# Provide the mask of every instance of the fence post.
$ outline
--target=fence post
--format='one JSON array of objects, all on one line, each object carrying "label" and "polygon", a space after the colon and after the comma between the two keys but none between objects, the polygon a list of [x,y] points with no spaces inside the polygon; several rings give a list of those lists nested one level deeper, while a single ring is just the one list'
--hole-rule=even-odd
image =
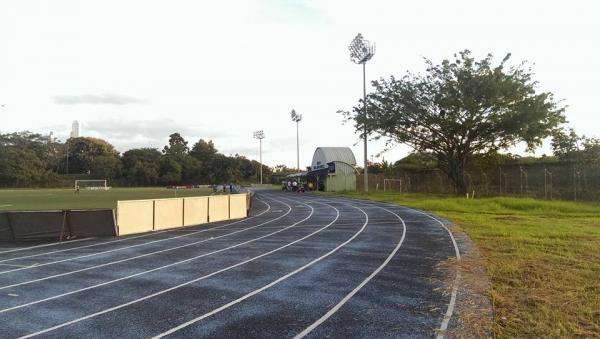
[{"label": "fence post", "polygon": [[547,199],[547,170],[545,166],[544,169],[544,199]]},{"label": "fence post", "polygon": [[577,182],[575,180],[575,166],[573,166],[573,200],[576,201],[577,199]]},{"label": "fence post", "polygon": [[502,167],[499,167],[499,195],[502,196]]}]

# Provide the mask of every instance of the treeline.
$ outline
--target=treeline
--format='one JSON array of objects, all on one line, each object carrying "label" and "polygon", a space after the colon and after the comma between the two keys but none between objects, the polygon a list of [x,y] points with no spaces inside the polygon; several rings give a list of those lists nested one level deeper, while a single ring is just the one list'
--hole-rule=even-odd
[{"label": "treeline", "polygon": [[[523,156],[507,153],[492,152],[473,154],[469,159],[468,166],[464,169],[468,172],[483,172],[495,169],[501,166],[519,166],[550,165],[555,164],[563,166],[579,168],[593,168],[600,169],[600,138],[593,138],[578,134],[571,128],[562,128],[553,132],[551,139],[552,151],[553,155],[537,157],[533,156]],[[369,163],[369,173],[376,174],[384,174],[391,177],[409,172],[418,172],[439,169],[440,165],[435,154],[424,152],[414,152],[395,162],[389,162],[384,159],[380,162]]]},{"label": "treeline", "polygon": [[[190,147],[185,139],[178,133],[171,134],[167,145],[160,151],[154,148],[141,148],[129,150],[121,154],[109,143],[102,139],[87,137],[70,138],[65,142],[60,142],[47,136],[28,132],[0,134],[0,186],[11,187],[57,186],[62,183],[73,184],[69,178],[75,176],[88,179],[109,179],[112,185],[135,186],[235,183],[244,183],[257,182],[259,178],[260,163],[240,155],[228,156],[219,152],[212,141],[200,139]],[[270,182],[274,170],[267,166],[263,166],[263,182]],[[277,171],[286,170],[285,166],[276,166]]]}]

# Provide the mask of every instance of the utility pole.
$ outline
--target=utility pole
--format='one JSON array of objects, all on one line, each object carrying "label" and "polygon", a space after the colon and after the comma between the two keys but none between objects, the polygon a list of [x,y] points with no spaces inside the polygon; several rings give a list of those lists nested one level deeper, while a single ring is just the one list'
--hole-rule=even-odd
[{"label": "utility pole", "polygon": [[262,139],[266,138],[265,137],[263,130],[259,130],[254,132],[254,138],[259,140],[259,152],[260,172],[260,183],[262,186],[263,182],[263,178],[262,151]]},{"label": "utility pole", "polygon": [[362,64],[363,68],[363,98],[364,118],[363,135],[364,157],[364,191],[368,193],[368,166],[367,143],[367,137],[368,133],[367,126],[367,120],[368,116],[367,111],[366,84],[366,62],[370,60],[375,54],[375,46],[367,40],[363,38],[362,34],[359,33],[352,41],[349,46],[351,61],[357,64]]}]

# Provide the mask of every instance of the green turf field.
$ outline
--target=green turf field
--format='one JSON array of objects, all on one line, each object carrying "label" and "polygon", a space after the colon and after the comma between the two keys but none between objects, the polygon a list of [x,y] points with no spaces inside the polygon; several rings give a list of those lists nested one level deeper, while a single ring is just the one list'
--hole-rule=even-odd
[{"label": "green turf field", "polygon": [[176,190],[159,187],[154,187],[150,188],[113,188],[107,191],[82,189],[79,193],[75,194],[73,189],[0,189],[0,211],[33,210],[70,209],[115,208],[117,200],[127,200],[180,197],[208,195],[212,193],[212,190],[207,188],[185,189]]},{"label": "green turf field", "polygon": [[493,329],[496,338],[560,338],[565,337],[600,338],[600,204],[596,202],[547,201],[522,198],[496,197],[492,198],[470,199],[448,196],[372,192],[367,195],[360,193],[348,193],[340,195],[390,202],[431,211],[454,222],[465,231],[480,248],[491,283],[490,295],[494,305]]}]

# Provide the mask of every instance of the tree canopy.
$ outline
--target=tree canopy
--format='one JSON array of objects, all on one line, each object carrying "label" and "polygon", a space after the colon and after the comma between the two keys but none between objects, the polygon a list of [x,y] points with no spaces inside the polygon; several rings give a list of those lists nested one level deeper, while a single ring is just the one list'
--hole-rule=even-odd
[{"label": "tree canopy", "polygon": [[353,121],[358,132],[364,127],[377,138],[387,138],[388,144],[399,143],[407,144],[420,153],[432,153],[437,159],[438,165],[451,179],[458,193],[466,193],[465,169],[475,154],[495,152],[525,142],[528,150],[533,150],[561,124],[565,122],[564,109],[554,99],[552,93],[538,91],[531,69],[525,61],[511,68],[507,66],[511,54],[506,55],[498,65],[494,66],[491,53],[481,60],[475,60],[469,51],[465,50],[455,55],[453,60],[443,60],[440,65],[426,59],[427,69],[425,75],[409,73],[399,79],[392,77],[371,82],[374,90],[367,97],[367,116],[364,115],[362,99],[352,111],[342,111],[346,118]]}]

